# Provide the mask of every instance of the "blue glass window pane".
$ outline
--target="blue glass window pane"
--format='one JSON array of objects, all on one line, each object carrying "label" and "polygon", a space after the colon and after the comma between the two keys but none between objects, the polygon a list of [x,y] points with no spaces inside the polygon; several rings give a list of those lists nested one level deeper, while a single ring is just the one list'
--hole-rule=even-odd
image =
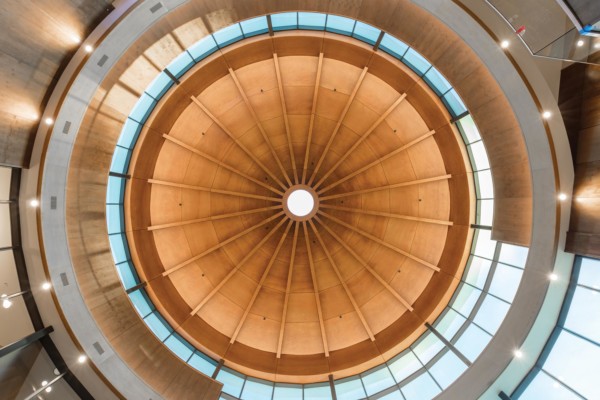
[{"label": "blue glass window pane", "polygon": [[137,275],[133,266],[130,261],[126,261],[126,262],[116,265],[119,276],[124,287],[128,289],[138,284],[139,282]]},{"label": "blue glass window pane", "polygon": [[528,253],[528,248],[524,247],[507,244],[502,244],[499,259],[500,262],[511,265],[523,268],[525,265]]},{"label": "blue glass window pane", "polygon": [[168,337],[172,330],[168,325],[166,321],[161,317],[157,311],[154,312],[147,316],[144,320],[153,333],[160,339],[158,340],[164,341]]},{"label": "blue glass window pane", "polygon": [[185,74],[195,63],[191,55],[186,51],[183,52],[169,64],[166,68],[169,72],[177,78],[179,78]]},{"label": "blue glass window pane", "polygon": [[124,231],[124,223],[123,219],[121,215],[121,205],[106,205],[107,219],[107,225],[109,234],[119,233]]},{"label": "blue glass window pane", "polygon": [[471,256],[468,269],[465,280],[468,283],[478,288],[483,289],[489,273],[491,267],[492,261],[475,256]]},{"label": "blue glass window pane", "polygon": [[409,48],[406,44],[392,36],[386,33],[382,39],[380,45],[380,49],[397,58],[401,59]]},{"label": "blue glass window pane", "polygon": [[450,84],[441,74],[436,68],[433,67],[425,74],[424,79],[435,92],[438,96],[442,96],[445,93],[452,88]]},{"label": "blue glass window pane", "polygon": [[455,117],[464,113],[467,111],[466,107],[454,89],[452,89],[446,94],[441,98],[446,105],[453,116]]},{"label": "blue glass window pane", "polygon": [[590,289],[578,286],[575,290],[564,326],[569,329],[600,344],[600,293]]},{"label": "blue glass window pane", "polygon": [[371,370],[367,372],[362,375],[362,380],[364,387],[366,391],[369,396],[380,392],[396,384],[388,368],[384,365]]},{"label": "blue glass window pane", "polygon": [[546,361],[543,366],[544,370],[561,380],[565,384],[573,389],[587,399],[600,399],[600,385],[598,385],[598,371],[600,371],[600,347],[574,335],[565,331],[561,331]]},{"label": "blue glass window pane", "polygon": [[273,399],[282,400],[303,400],[303,393],[302,386],[298,385],[286,384],[280,384],[276,383],[274,391]]},{"label": "blue glass window pane", "polygon": [[299,12],[298,15],[298,24],[300,29],[313,30],[324,30],[327,16],[324,14],[319,13],[315,13]]},{"label": "blue glass window pane", "polygon": [[428,61],[417,52],[410,47],[403,57],[402,61],[414,71],[420,75],[424,75],[431,66],[431,65]]},{"label": "blue glass window pane", "polygon": [[494,255],[496,247],[496,241],[491,240],[491,230],[478,230],[476,236],[476,242],[474,254],[485,258],[492,259]]},{"label": "blue glass window pane", "polygon": [[421,375],[401,388],[402,393],[403,393],[406,400],[428,400],[432,399],[441,392],[438,386],[428,373],[422,373]]},{"label": "blue glass window pane", "polygon": [[326,30],[332,32],[336,33],[350,36],[352,34],[354,26],[356,21],[348,18],[334,15],[328,15],[327,18]]},{"label": "blue glass window pane", "polygon": [[487,295],[483,302],[474,319],[474,322],[491,334],[495,334],[504,319],[504,318],[510,307],[510,305],[490,295]]},{"label": "blue glass window pane", "polygon": [[422,337],[422,338],[419,342],[413,349],[414,352],[421,362],[421,363],[426,364],[438,354],[444,347],[444,345],[437,336],[430,332],[426,332]]},{"label": "blue glass window pane", "polygon": [[578,281],[579,284],[583,284],[587,286],[591,287],[595,289],[600,289],[600,260],[596,260],[589,258],[582,257]]},{"label": "blue glass window pane", "polygon": [[477,224],[491,226],[493,222],[493,212],[494,212],[493,208],[494,204],[493,200],[489,199],[485,200],[477,200]]},{"label": "blue glass window pane", "polygon": [[349,400],[356,400],[364,398],[365,394],[360,378],[354,377],[336,381],[334,383],[337,397]]},{"label": "blue glass window pane", "polygon": [[464,284],[460,284],[457,294],[451,306],[455,310],[464,316],[468,317],[473,309],[482,292],[481,290],[475,288],[470,286],[463,283]]},{"label": "blue glass window pane", "polygon": [[164,341],[165,345],[175,354],[184,361],[187,361],[193,353],[194,349],[191,345],[176,333],[174,333]]},{"label": "blue glass window pane", "polygon": [[109,176],[107,188],[107,198],[106,200],[107,204],[116,204],[123,203],[123,198],[125,187],[125,179],[111,176]]},{"label": "blue glass window pane", "polygon": [[581,400],[581,397],[577,396],[559,382],[542,371],[540,371],[522,394],[517,398],[520,400]]},{"label": "blue glass window pane", "polygon": [[218,31],[213,33],[213,36],[218,46],[221,48],[240,40],[243,39],[243,34],[241,28],[239,24],[233,24]]},{"label": "blue glass window pane", "polygon": [[353,37],[370,44],[374,46],[381,32],[380,30],[370,25],[357,21],[353,33]]},{"label": "blue glass window pane", "polygon": [[118,264],[125,261],[129,258],[129,250],[125,247],[126,239],[125,234],[115,234],[109,236],[109,239],[112,253],[115,264]]},{"label": "blue glass window pane", "polygon": [[156,104],[156,101],[152,97],[145,93],[143,93],[131,112],[129,117],[137,122],[144,123],[148,116],[150,115]]},{"label": "blue glass window pane", "polygon": [[471,361],[474,361],[478,357],[488,344],[492,337],[482,329],[471,323],[469,326],[455,343],[455,347],[466,357]]},{"label": "blue glass window pane", "polygon": [[142,318],[149,314],[153,310],[153,306],[142,288],[129,294],[129,297],[132,302],[138,313]]},{"label": "blue glass window pane", "polygon": [[136,142],[142,127],[139,123],[129,118],[128,118],[125,123],[121,132],[117,145],[125,148],[132,149]]},{"label": "blue glass window pane", "polygon": [[268,32],[268,25],[266,16],[262,16],[239,22],[243,33],[246,38],[262,34]]},{"label": "blue glass window pane", "polygon": [[498,262],[491,285],[488,292],[508,302],[512,302],[520,284],[522,273],[521,269],[499,263]]},{"label": "blue glass window pane", "polygon": [[459,129],[463,137],[463,140],[468,144],[477,141],[481,140],[480,135],[471,115],[469,114],[459,120],[458,123]]},{"label": "blue glass window pane", "polygon": [[227,368],[223,367],[219,372],[217,376],[217,380],[222,383],[223,383],[223,387],[222,391],[232,396],[239,397],[244,383],[244,375],[241,374]]},{"label": "blue glass window pane", "polygon": [[297,13],[293,12],[294,13],[288,13],[272,14],[271,17],[272,26],[274,31],[293,30],[298,28],[298,18]]},{"label": "blue glass window pane", "polygon": [[252,378],[248,378],[244,386],[243,391],[241,398],[243,400],[259,400],[270,399],[272,395],[273,391],[273,383],[271,382],[261,380]]},{"label": "blue glass window pane", "polygon": [[494,197],[493,182],[491,172],[489,169],[483,171],[475,172],[474,175],[476,183],[477,195],[478,199],[490,199]]},{"label": "blue glass window pane", "polygon": [[446,351],[446,353],[429,368],[429,371],[433,377],[444,390],[452,383],[467,369],[467,365],[463,362],[451,351]]},{"label": "blue glass window pane", "polygon": [[217,363],[204,354],[200,354],[197,352],[189,359],[188,364],[205,375],[210,377],[214,372],[216,368]]},{"label": "blue glass window pane", "polygon": [[466,320],[466,318],[462,316],[452,309],[447,308],[444,315],[435,326],[435,328],[442,336],[448,340],[451,340],[461,327],[462,327]]},{"label": "blue glass window pane", "polygon": [[165,72],[161,72],[151,83],[146,90],[148,94],[156,99],[160,99],[164,94],[174,83],[174,82]]},{"label": "blue glass window pane", "polygon": [[485,147],[482,141],[478,141],[471,144],[468,148],[472,166],[475,171],[484,170],[491,168],[490,167],[489,161]]},{"label": "blue glass window pane", "polygon": [[114,151],[111,166],[110,171],[125,174],[127,173],[131,152],[124,148],[117,146]]},{"label": "blue glass window pane", "polygon": [[331,393],[329,383],[318,383],[316,384],[308,384],[304,386],[304,400],[332,400]]},{"label": "blue glass window pane", "polygon": [[388,362],[388,366],[392,373],[394,378],[397,383],[401,383],[404,379],[411,375],[422,367],[421,363],[419,361],[412,351],[408,351],[398,356],[394,359],[392,361]]},{"label": "blue glass window pane", "polygon": [[188,49],[189,54],[193,57],[196,62],[197,62],[211,54],[215,52],[218,48],[216,43],[212,35],[210,35],[202,39],[197,42]]}]

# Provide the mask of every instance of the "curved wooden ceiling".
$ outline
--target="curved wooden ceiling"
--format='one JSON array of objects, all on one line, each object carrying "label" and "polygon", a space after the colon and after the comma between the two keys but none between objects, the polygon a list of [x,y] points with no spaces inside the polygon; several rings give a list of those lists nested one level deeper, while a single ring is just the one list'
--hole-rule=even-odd
[{"label": "curved wooden ceiling", "polygon": [[[410,71],[380,55],[361,66],[358,55],[370,53],[346,40],[337,45],[354,49],[347,58],[312,51],[309,40],[305,47],[296,45],[296,54],[268,54],[261,40],[242,45],[201,65],[175,92],[161,103],[134,156],[134,179],[129,189],[126,213],[134,229],[128,236],[139,274],[149,282],[148,289],[153,301],[178,332],[200,348],[251,375],[286,381],[316,380],[334,371],[359,372],[406,348],[423,330],[423,322],[440,314],[462,271],[469,229],[456,229],[455,224],[468,227],[471,201],[464,174],[456,180],[450,170],[465,170],[464,158],[442,105]],[[301,222],[284,213],[282,198],[296,184],[313,188],[319,199],[317,214]],[[445,119],[442,138],[431,125],[435,119]],[[399,90],[397,82],[412,77],[411,91]]]}]

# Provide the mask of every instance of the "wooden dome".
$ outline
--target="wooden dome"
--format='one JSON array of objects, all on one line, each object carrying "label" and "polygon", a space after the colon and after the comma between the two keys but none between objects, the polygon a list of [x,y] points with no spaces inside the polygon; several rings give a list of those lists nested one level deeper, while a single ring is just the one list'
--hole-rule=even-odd
[{"label": "wooden dome", "polygon": [[[175,90],[159,103],[141,136],[132,163],[133,176],[126,202],[127,222],[134,227],[128,236],[135,265],[158,309],[183,337],[205,352],[244,373],[277,381],[302,382],[323,380],[335,370],[337,376],[360,372],[400,352],[425,330],[423,323],[434,320],[448,301],[464,269],[465,251],[470,244],[468,229],[472,211],[468,172],[459,138],[443,105],[421,80],[402,64],[353,40],[296,33],[279,37],[248,40],[212,57],[189,72]],[[287,208],[287,197],[296,188],[306,189],[315,196],[314,210],[305,217],[295,217]]]}]

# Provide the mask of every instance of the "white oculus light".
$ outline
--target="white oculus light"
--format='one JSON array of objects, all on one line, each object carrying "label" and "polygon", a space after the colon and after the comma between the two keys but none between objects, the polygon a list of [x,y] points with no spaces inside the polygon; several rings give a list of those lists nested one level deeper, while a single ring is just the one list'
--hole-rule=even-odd
[{"label": "white oculus light", "polygon": [[287,200],[287,205],[290,212],[294,215],[298,217],[303,217],[311,213],[314,207],[314,198],[307,190],[299,189],[292,192],[289,196]]}]

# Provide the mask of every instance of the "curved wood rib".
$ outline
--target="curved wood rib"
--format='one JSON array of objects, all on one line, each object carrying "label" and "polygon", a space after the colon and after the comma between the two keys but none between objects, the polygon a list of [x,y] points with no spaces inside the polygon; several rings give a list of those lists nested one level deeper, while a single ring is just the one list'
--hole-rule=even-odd
[{"label": "curved wood rib", "polygon": [[217,118],[201,103],[199,99],[194,96],[191,96],[192,101],[212,120],[229,136],[231,140],[251,158],[255,163],[277,183],[284,189],[286,188],[285,184],[270,171],[253,153],[237,139],[229,129]]},{"label": "curved wood rib", "polygon": [[329,190],[346,181],[366,171],[376,165],[380,165],[384,161],[410,148],[420,142],[433,135],[436,131],[432,130],[425,134],[404,145],[390,153],[384,156],[346,176],[338,180],[317,192],[320,194],[322,194]]},{"label": "curved wood rib", "polygon": [[318,92],[321,81],[321,77],[323,61],[323,53],[321,52],[319,56],[316,79],[315,80],[315,86],[313,94],[313,100],[311,110],[307,141],[303,166],[302,176],[301,183],[304,184],[306,183],[307,173],[309,162],[310,149],[311,145],[315,119],[318,96]]},{"label": "curved wood rib", "polygon": [[333,259],[320,234],[316,228],[312,220],[309,220],[309,223],[315,234],[328,259],[330,264],[333,269],[352,305],[354,309],[365,329],[371,341],[376,341],[374,336],[355,299],[342,276],[337,265]]},{"label": "curved wood rib", "polygon": [[282,81],[278,55],[275,53],[273,54],[277,80],[279,93],[284,120],[285,127],[289,150],[290,154],[290,158],[291,166],[293,170],[295,183],[298,184],[299,182],[297,168],[292,143],[289,123],[285,98]]},{"label": "curved wood rib", "polygon": [[344,248],[380,282],[406,309],[412,312],[414,308],[395,290],[367,263],[342,239],[332,230],[317,216],[315,218],[325,230],[341,244]]},{"label": "curved wood rib", "polygon": [[406,93],[404,93],[372,124],[372,125],[354,144],[347,152],[343,154],[337,162],[332,166],[328,172],[323,175],[319,181],[313,187],[316,191],[321,185],[329,176],[332,173],[344,162],[349,155],[353,153],[356,148],[384,121],[389,115],[406,97]]},{"label": "curved wood rib", "polygon": [[416,180],[404,182],[367,189],[347,192],[321,197],[320,200],[323,201],[341,198],[351,196],[364,194],[371,193],[379,191],[392,189],[409,186],[438,181],[443,180],[451,179],[451,174],[446,174],[446,175],[430,178]]},{"label": "curved wood rib", "polygon": [[255,195],[242,192],[233,191],[218,189],[210,187],[197,186],[159,180],[152,179],[148,179],[148,183],[185,189],[201,191],[212,193],[235,196],[240,197],[263,200],[275,202],[282,202],[281,198],[269,197],[270,196]]},{"label": "curved wood rib", "polygon": [[373,211],[355,208],[343,207],[334,205],[324,204],[320,204],[320,208],[331,209],[350,212],[376,216],[383,217],[400,219],[416,221],[442,225],[448,226],[452,226],[454,222],[450,221],[432,219],[403,215],[393,213],[389,213],[377,211]]},{"label": "curved wood rib", "polygon": [[230,343],[233,344],[237,338],[238,335],[261,289],[281,248],[287,236],[293,222],[290,220],[277,246],[270,259],[268,264],[263,273],[261,279],[258,284],[249,303],[248,304],[241,319],[238,324],[232,336],[231,335]]},{"label": "curved wood rib", "polygon": [[321,336],[323,345],[324,353],[326,357],[329,357],[329,349],[326,335],[322,309],[320,298],[319,289],[318,283],[316,277],[314,262],[307,226],[306,221],[302,222],[304,234],[305,241],[308,254],[308,259],[310,268],[310,272],[316,304],[320,327]]},{"label": "curved wood rib", "polygon": [[179,146],[188,150],[193,153],[214,163],[219,166],[232,172],[242,177],[255,183],[260,186],[265,188],[279,195],[283,195],[283,192],[275,188],[270,185],[252,177],[242,172],[237,169],[230,166],[213,157],[190,146],[167,134],[163,134],[163,137],[167,140],[178,145]]},{"label": "curved wood rib", "polygon": [[284,305],[282,314],[280,330],[277,348],[277,358],[281,358],[281,352],[282,348],[285,329],[285,325],[287,318],[287,311],[288,307],[292,281],[294,264],[297,246],[298,233],[299,227],[299,223],[295,221],[295,226],[292,247],[292,251],[290,259],[286,288],[285,294]]},{"label": "curved wood rib", "polygon": [[332,144],[346,116],[367,73],[369,67],[364,67],[357,81],[349,98],[348,99],[344,108],[338,119],[337,123],[330,137],[328,142],[319,159],[317,163],[309,181],[308,185],[312,185],[324,160],[325,159]]},{"label": "curved wood rib", "polygon": [[240,83],[233,69],[229,68],[229,72],[237,88],[253,118],[262,136],[279,168],[285,179],[290,186],[292,183],[273,147],[271,142],[266,133],[261,122],[260,121],[245,92]]},{"label": "curved wood rib", "polygon": [[388,248],[429,268],[439,273],[440,268],[411,254],[376,237],[358,228],[354,227],[323,211],[319,211],[318,213],[335,222],[338,224],[343,226],[370,239],[371,240]]},{"label": "curved wood rib", "polygon": [[282,211],[267,219],[266,219],[261,222],[250,227],[245,230],[218,244],[208,249],[200,254],[193,257],[163,272],[162,276],[167,276],[172,273],[179,270],[184,267],[197,260],[213,252],[234,241],[252,231],[262,226],[283,215],[285,213]]}]

